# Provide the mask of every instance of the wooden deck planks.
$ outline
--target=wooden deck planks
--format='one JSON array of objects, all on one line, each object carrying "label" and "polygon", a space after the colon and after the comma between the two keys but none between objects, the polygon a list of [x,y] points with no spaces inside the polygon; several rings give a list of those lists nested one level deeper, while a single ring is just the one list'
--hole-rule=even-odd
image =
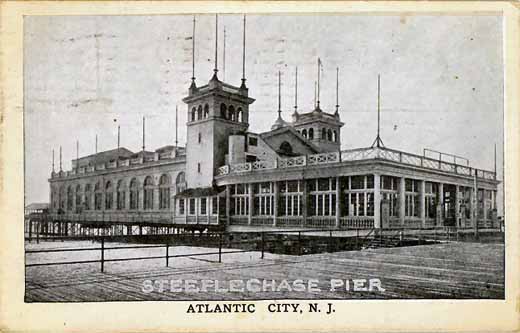
[{"label": "wooden deck planks", "polygon": [[[27,271],[26,302],[95,301],[184,300],[229,300],[252,299],[356,299],[379,298],[489,298],[504,299],[504,246],[499,244],[459,243],[451,242],[433,245],[396,248],[388,248],[298,256],[293,256],[266,254],[266,259],[262,260],[257,252],[223,256],[223,263],[215,262],[216,256],[204,257],[204,261],[181,258],[171,261],[171,267],[160,266],[165,264],[159,259],[153,269],[148,262],[142,270],[136,263],[129,270],[122,265],[106,264],[107,273],[94,272],[95,267],[82,267],[66,270],[58,269],[59,275],[50,267],[33,268]],[[212,291],[194,293],[184,292],[159,292],[145,293],[142,289],[144,280],[164,280],[209,279],[224,282],[232,280],[264,279],[282,281],[318,279],[321,292],[298,291],[286,292],[269,291],[263,292],[239,292],[219,293]],[[380,278],[386,292],[329,291],[331,279],[361,279]]]}]

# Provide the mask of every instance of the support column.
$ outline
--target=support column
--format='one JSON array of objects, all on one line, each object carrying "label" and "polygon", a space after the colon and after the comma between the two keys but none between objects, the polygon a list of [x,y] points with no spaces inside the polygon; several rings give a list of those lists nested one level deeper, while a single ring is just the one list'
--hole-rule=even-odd
[{"label": "support column", "polygon": [[425,189],[426,181],[421,179],[420,184],[420,190],[419,188],[420,194],[420,214],[421,224],[421,228],[425,228],[426,226],[426,220],[425,201],[426,203],[425,197],[425,193],[426,187]]},{"label": "support column", "polygon": [[483,189],[482,192],[482,198],[483,216],[483,226],[486,227],[487,227],[488,214],[487,203],[487,198],[486,193],[488,190]]},{"label": "support column", "polygon": [[341,207],[342,198],[341,197],[340,181],[340,177],[336,177],[335,179],[336,185],[336,203],[335,208],[336,212],[335,223],[335,227],[338,228],[340,227]]},{"label": "support column", "polygon": [[276,226],[277,224],[278,209],[279,199],[279,190],[278,183],[279,182],[275,181],[273,183],[273,189],[274,193],[273,198],[273,226]]},{"label": "support column", "polygon": [[252,223],[253,209],[254,200],[253,193],[253,185],[254,184],[250,183],[246,185],[248,188],[248,225],[251,225]]},{"label": "support column", "polygon": [[225,205],[226,223],[228,225],[230,225],[230,189],[230,185],[226,185],[226,189],[225,194],[226,195],[225,200]]},{"label": "support column", "polygon": [[460,206],[461,208],[460,201],[460,194],[459,187],[457,184],[455,187],[455,227],[458,228],[460,227]]},{"label": "support column", "polygon": [[471,222],[471,227],[475,227],[477,222],[477,194],[474,187],[471,188],[470,197],[470,212],[471,218],[470,216]]},{"label": "support column", "polygon": [[400,225],[404,227],[405,219],[405,209],[406,205],[405,203],[406,199],[405,192],[405,178],[401,176],[400,181],[399,200],[399,209]]},{"label": "support column", "polygon": [[443,208],[444,206],[444,194],[443,183],[439,183],[438,190],[438,198],[439,200],[437,206],[437,217],[436,215],[437,222],[437,226],[443,226],[444,224]]},{"label": "support column", "polygon": [[374,227],[378,229],[382,229],[381,220],[381,194],[380,187],[381,189],[380,182],[381,178],[380,174],[376,173],[374,173]]},{"label": "support column", "polygon": [[302,191],[303,189],[302,200],[302,216],[303,218],[302,223],[302,227],[307,225],[307,221],[308,203],[308,193],[307,189],[306,180],[304,179],[301,180],[301,185],[303,186]]}]

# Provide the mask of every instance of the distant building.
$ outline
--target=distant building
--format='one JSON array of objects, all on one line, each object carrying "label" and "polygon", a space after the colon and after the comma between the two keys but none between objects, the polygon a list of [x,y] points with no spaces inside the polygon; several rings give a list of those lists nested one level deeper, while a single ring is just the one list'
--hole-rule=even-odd
[{"label": "distant building", "polygon": [[83,223],[101,222],[131,226],[138,224],[169,226],[191,229],[254,229],[260,226],[326,228],[419,228],[451,226],[461,228],[472,228],[476,222],[482,228],[498,227],[496,220],[496,195],[498,182],[495,173],[456,163],[386,148],[378,142],[370,147],[341,151],[341,123],[338,105],[332,113],[320,109],[319,100],[313,109],[300,113],[296,106],[291,122],[283,120],[280,109],[271,130],[263,133],[249,132],[250,106],[255,100],[250,96],[243,77],[241,86],[234,86],[218,80],[217,70],[208,84],[197,87],[193,78],[188,95],[183,100],[187,105],[188,114],[186,147],[166,146],[153,151],[132,152],[124,147],[72,160],[73,170],[52,172],[50,179],[50,210],[56,220]]}]

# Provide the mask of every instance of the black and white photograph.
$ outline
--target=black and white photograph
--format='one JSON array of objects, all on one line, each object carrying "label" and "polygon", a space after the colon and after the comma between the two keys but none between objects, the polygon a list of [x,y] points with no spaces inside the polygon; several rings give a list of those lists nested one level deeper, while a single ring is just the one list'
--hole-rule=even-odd
[{"label": "black and white photograph", "polygon": [[497,13],[422,14],[274,13],[193,13],[165,15],[51,15],[25,16],[23,24],[23,55],[24,303],[188,301],[183,314],[259,312],[256,301],[266,300],[266,313],[335,314],[335,304],[319,300],[505,300],[505,232],[508,222],[504,198],[504,17]]}]

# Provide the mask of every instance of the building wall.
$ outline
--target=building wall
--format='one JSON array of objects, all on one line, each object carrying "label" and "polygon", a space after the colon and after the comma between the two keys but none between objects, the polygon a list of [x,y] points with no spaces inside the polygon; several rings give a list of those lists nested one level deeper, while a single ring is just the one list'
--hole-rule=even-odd
[{"label": "building wall", "polygon": [[105,210],[105,189],[107,182],[111,181],[113,192],[113,206],[112,211],[117,211],[116,207],[117,201],[117,184],[122,179],[126,193],[126,201],[125,208],[120,212],[130,211],[129,203],[129,188],[131,180],[135,178],[138,182],[139,194],[139,210],[143,210],[144,190],[144,182],[146,177],[152,176],[154,185],[154,197],[153,210],[159,210],[158,196],[160,176],[167,175],[170,181],[170,210],[173,210],[173,198],[176,193],[177,184],[176,181],[180,173],[185,172],[186,168],[186,163],[174,163],[169,164],[150,166],[136,169],[124,170],[113,170],[107,173],[97,172],[88,175],[55,179],[50,180],[51,197],[54,199],[50,204],[50,210],[56,212],[60,206],[57,202],[60,198],[59,192],[61,187],[65,196],[65,207],[64,211],[68,211],[67,203],[68,187],[71,186],[73,195],[73,212],[77,212],[79,207],[76,206],[76,186],[80,186],[80,191],[82,207],[85,200],[85,186],[90,183],[92,196],[90,204],[90,211],[95,211],[94,207],[95,185],[99,182],[101,187],[102,199],[102,210]]}]

